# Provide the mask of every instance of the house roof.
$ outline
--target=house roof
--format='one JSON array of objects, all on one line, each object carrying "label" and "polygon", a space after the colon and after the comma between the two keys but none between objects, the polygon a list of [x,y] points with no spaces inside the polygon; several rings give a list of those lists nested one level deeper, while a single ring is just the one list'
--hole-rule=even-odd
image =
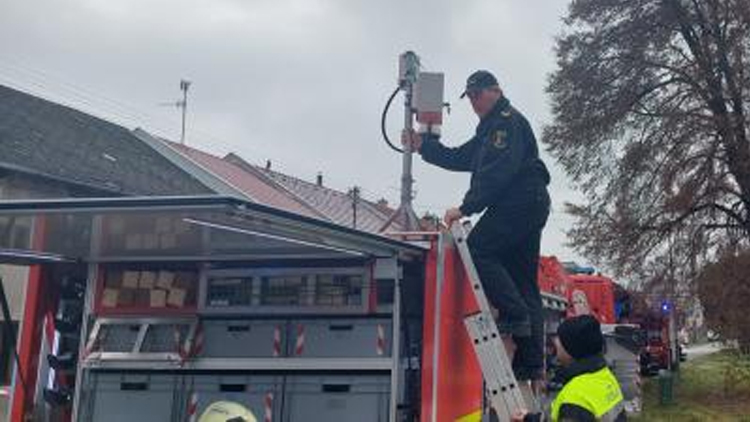
[{"label": "house roof", "polygon": [[[353,198],[346,193],[252,164],[232,152],[221,158],[196,149],[169,141],[162,141],[173,150],[190,159],[215,175],[234,188],[240,191],[250,200],[304,215],[318,218],[346,227],[355,227],[354,220]],[[386,206],[376,204],[360,197],[357,203],[357,229],[377,234],[384,225],[393,211]],[[391,228],[398,230],[400,226],[394,224]]]},{"label": "house roof", "polygon": [[[354,227],[354,199],[347,193],[249,163],[235,154],[219,157],[203,151],[156,137],[141,129],[133,131],[79,111],[0,85],[0,168],[83,186],[116,195],[191,195],[214,194],[232,196],[347,227]],[[382,203],[377,204],[359,196],[356,208],[356,229],[374,233],[379,232],[394,211]],[[399,230],[399,224],[395,223],[389,228]]]},{"label": "house roof", "polygon": [[249,171],[219,157],[188,146],[166,140],[162,141],[177,152],[188,158],[198,165],[211,172],[225,183],[238,191],[248,200],[303,215],[325,220],[329,220],[326,216],[293,195],[281,189],[271,180],[256,172]]},{"label": "house roof", "polygon": [[[254,166],[256,170],[262,172],[281,186],[293,193],[335,222],[341,225],[354,227],[353,197],[348,194],[322,185],[258,166]],[[356,227],[361,230],[372,232],[379,232],[394,211],[385,206],[379,205],[360,197],[357,202],[357,218]],[[397,222],[392,225],[391,229],[398,230],[402,229]]]},{"label": "house roof", "polygon": [[134,136],[128,129],[73,109],[0,85],[0,168],[47,178],[121,195],[183,195],[212,193],[210,189]]}]

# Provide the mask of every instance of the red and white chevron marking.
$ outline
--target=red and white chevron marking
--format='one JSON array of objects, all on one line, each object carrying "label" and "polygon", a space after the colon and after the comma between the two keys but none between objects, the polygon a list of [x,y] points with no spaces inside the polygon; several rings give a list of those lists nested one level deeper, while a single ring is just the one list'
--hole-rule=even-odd
[{"label": "red and white chevron marking", "polygon": [[195,392],[193,392],[190,397],[187,414],[189,422],[196,422],[198,417],[197,413],[198,409],[198,394]]},{"label": "red and white chevron marking", "polygon": [[192,345],[191,356],[198,356],[202,353],[204,345],[204,338],[205,340],[204,332],[202,324],[199,323],[196,328],[196,330]]},{"label": "red and white chevron marking", "polygon": [[182,340],[182,336],[180,332],[178,327],[174,327],[174,334],[175,347],[181,361],[187,360],[189,356],[189,351],[186,344],[183,344]]},{"label": "red and white chevron marking", "polygon": [[376,351],[378,356],[383,356],[385,353],[386,346],[385,329],[383,324],[377,324],[377,338]]},{"label": "red and white chevron marking", "polygon": [[273,357],[280,357],[281,355],[281,327],[277,325],[274,330],[273,347]]},{"label": "red and white chevron marking", "polygon": [[265,395],[264,400],[264,422],[272,422],[273,414],[273,403],[274,397],[273,393],[270,392]]},{"label": "red and white chevron marking", "polygon": [[302,355],[304,351],[305,335],[305,330],[304,325],[300,324],[297,327],[297,333],[295,347],[295,355],[298,356]]}]

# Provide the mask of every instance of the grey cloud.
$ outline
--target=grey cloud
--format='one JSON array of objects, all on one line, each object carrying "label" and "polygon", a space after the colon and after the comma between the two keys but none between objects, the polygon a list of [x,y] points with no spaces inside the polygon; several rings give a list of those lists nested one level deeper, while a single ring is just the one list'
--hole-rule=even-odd
[{"label": "grey cloud", "polygon": [[[538,132],[550,116],[544,90],[547,73],[553,69],[552,38],[558,32],[565,2],[542,0],[403,1],[299,0],[106,0],[4,0],[0,12],[0,84],[8,81],[130,126],[141,126],[176,139],[179,132],[178,111],[157,103],[178,99],[178,80],[184,76],[194,81],[190,94],[188,143],[219,155],[234,151],[259,164],[270,158],[278,169],[309,178],[323,170],[327,183],[343,189],[356,184],[369,196],[385,196],[395,203],[401,160],[381,143],[378,126],[380,110],[395,84],[398,54],[409,48],[419,52],[427,69],[446,72],[446,95],[454,107],[444,126],[445,142],[456,144],[468,138],[476,122],[467,103],[457,100],[467,74],[478,67],[495,71],[512,101],[525,112]],[[416,158],[417,208],[442,213],[442,208],[458,204],[466,188],[467,177],[429,167]],[[544,252],[572,258],[576,256],[564,244],[563,230],[570,222],[561,213],[563,201],[577,198],[548,157],[554,175],[553,194],[557,209],[545,233]],[[55,80],[69,81],[93,94],[84,102]],[[396,138],[402,118],[400,101],[390,114],[389,131]],[[33,77],[31,70],[45,73]],[[101,98],[117,100],[115,105]]]}]

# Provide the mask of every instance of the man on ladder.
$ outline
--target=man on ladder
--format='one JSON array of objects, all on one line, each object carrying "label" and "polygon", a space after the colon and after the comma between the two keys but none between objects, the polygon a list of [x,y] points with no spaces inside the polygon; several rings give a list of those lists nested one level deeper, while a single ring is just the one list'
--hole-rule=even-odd
[{"label": "man on ladder", "polygon": [[402,132],[402,143],[419,152],[425,161],[449,170],[471,172],[471,183],[461,206],[447,210],[444,219],[448,227],[461,218],[485,211],[467,239],[470,252],[491,305],[494,309],[499,331],[504,337],[506,348],[510,350],[515,346],[512,362],[517,381],[536,381],[543,377],[544,341],[542,303],[537,278],[541,234],[549,213],[550,199],[546,188],[550,180],[548,170],[539,157],[536,139],[528,122],[522,114],[512,107],[500,88],[496,79],[489,71],[475,71],[468,79],[463,97],[468,96],[474,111],[480,119],[473,137],[461,146],[451,148],[441,144],[435,135],[419,135],[412,131]]}]

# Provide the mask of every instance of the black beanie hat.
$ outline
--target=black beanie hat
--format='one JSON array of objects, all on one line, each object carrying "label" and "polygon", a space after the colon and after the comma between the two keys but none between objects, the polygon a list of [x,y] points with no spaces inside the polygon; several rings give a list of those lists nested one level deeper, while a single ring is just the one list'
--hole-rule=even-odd
[{"label": "black beanie hat", "polygon": [[600,325],[597,319],[590,315],[581,315],[567,319],[560,324],[557,330],[559,339],[568,354],[575,359],[580,359],[596,355],[603,352],[603,345],[604,341]]}]

